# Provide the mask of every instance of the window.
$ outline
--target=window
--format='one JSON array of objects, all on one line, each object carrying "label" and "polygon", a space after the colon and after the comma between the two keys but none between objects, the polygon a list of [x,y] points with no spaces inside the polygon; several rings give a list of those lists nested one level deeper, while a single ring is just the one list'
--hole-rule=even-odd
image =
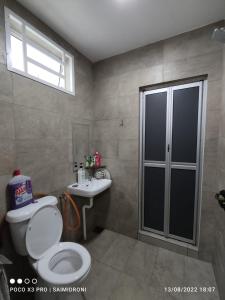
[{"label": "window", "polygon": [[7,53],[7,68],[12,71],[45,84],[56,88],[70,94],[75,94],[74,77],[74,57],[57,44],[52,41],[17,15],[6,7],[5,10],[6,41]]}]

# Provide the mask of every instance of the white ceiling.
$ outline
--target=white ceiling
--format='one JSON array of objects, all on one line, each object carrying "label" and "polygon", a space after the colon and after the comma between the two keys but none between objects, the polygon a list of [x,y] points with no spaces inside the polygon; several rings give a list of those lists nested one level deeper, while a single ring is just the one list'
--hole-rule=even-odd
[{"label": "white ceiling", "polygon": [[24,6],[37,16],[93,62],[97,61],[161,40],[174,36],[225,18],[225,0],[62,0],[46,0],[42,1],[34,0],[17,0]]}]

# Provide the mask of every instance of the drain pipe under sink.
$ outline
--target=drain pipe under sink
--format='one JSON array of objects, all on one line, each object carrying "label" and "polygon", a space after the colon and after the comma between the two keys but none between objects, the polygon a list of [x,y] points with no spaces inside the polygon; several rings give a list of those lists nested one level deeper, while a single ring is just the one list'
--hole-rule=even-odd
[{"label": "drain pipe under sink", "polygon": [[89,198],[90,202],[89,201],[89,205],[85,205],[82,207],[82,211],[83,225],[83,234],[84,240],[87,240],[86,224],[86,209],[89,209],[93,207],[93,197]]}]

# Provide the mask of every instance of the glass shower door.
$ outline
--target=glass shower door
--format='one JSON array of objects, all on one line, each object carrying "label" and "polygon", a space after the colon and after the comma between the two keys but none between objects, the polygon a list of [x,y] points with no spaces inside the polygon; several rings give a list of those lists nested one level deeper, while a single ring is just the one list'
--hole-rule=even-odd
[{"label": "glass shower door", "polygon": [[202,113],[202,82],[194,82],[196,83],[187,84],[144,92],[142,112],[142,159],[141,163],[142,181],[142,229],[151,232],[163,235],[163,236],[194,244],[196,240],[197,217],[199,184],[200,160],[201,127]]},{"label": "glass shower door", "polygon": [[195,229],[197,205],[197,191],[198,183],[199,161],[199,149],[201,117],[200,99],[201,97],[201,83],[194,83],[172,88],[172,119],[171,132],[172,134],[170,160],[170,180],[169,223],[169,236],[174,237],[179,237],[180,240],[189,241],[193,241],[195,238]]},{"label": "glass shower door", "polygon": [[168,107],[167,103],[168,95],[168,89],[161,89],[148,92],[145,97],[144,106],[145,119],[144,126],[144,140],[143,155],[144,159],[143,168],[144,188],[143,189],[144,196],[143,213],[143,227],[148,230],[158,233],[163,233],[165,224],[165,212],[166,180],[166,165],[167,157],[166,153],[167,137],[167,111]]}]

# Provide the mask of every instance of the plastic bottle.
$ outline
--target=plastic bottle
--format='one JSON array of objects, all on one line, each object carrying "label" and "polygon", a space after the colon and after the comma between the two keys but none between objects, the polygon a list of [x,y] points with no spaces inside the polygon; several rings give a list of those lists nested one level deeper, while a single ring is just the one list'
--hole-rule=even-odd
[{"label": "plastic bottle", "polygon": [[13,176],[14,176],[9,182],[8,186],[11,205],[11,209],[17,209],[21,207],[25,206],[33,202],[32,186],[31,182],[31,178],[27,176],[21,175],[21,173],[19,169],[18,169],[13,172]]},{"label": "plastic bottle", "polygon": [[78,166],[76,161],[74,164],[73,172],[75,176],[75,181],[77,184],[78,180]]},{"label": "plastic bottle", "polygon": [[86,174],[84,166],[82,169],[82,183],[85,183],[86,178]]},{"label": "plastic bottle", "polygon": [[95,167],[99,168],[100,166],[101,168],[101,154],[100,156],[99,152],[96,151],[94,155],[95,161]]},{"label": "plastic bottle", "polygon": [[80,167],[78,171],[78,184],[80,184],[84,183],[83,176],[83,170],[84,172],[82,163],[80,163]]}]

